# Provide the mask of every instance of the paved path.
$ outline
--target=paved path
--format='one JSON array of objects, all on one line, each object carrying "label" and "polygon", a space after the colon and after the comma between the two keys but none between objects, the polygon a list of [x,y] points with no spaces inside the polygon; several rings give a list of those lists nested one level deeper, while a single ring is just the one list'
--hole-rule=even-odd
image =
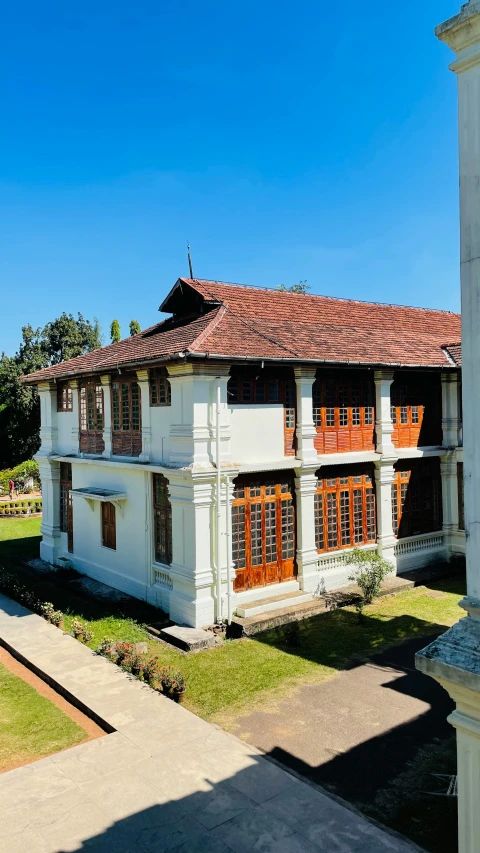
[{"label": "paved path", "polygon": [[300,688],[268,709],[255,711],[237,718],[235,734],[305,776],[357,805],[372,802],[377,791],[387,788],[390,781],[399,775],[418,752],[419,747],[438,738],[451,737],[454,731],[446,719],[455,706],[446,691],[436,682],[415,669],[414,654],[434,639],[424,637],[410,640],[379,653],[366,663],[359,662],[329,681]]},{"label": "paved path", "polygon": [[418,848],[382,830],[314,788],[294,778],[247,745],[164,698],[18,604],[0,595],[0,638],[106,722],[115,731],[99,739],[0,775],[0,848],[11,853],[68,853],[75,850],[97,853],[253,853],[411,853]]}]

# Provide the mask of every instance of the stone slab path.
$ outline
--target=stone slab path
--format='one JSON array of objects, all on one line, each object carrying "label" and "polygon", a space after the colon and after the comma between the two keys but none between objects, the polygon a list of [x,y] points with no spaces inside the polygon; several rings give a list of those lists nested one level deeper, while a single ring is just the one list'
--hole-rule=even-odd
[{"label": "stone slab path", "polygon": [[0,594],[0,641],[14,650],[115,730],[96,740],[0,775],[0,849],[13,853],[170,853],[332,853],[411,853],[419,848],[373,825],[354,812],[270,762],[256,750],[164,698],[18,604]]}]

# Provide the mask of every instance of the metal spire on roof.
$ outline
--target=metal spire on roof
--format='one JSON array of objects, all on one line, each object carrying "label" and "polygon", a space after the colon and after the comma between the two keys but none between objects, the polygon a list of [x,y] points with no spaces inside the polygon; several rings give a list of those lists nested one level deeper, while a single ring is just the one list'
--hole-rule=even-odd
[{"label": "metal spire on roof", "polygon": [[190,245],[188,241],[187,244],[187,252],[190,275],[191,280],[192,279],[194,278],[190,251]]}]

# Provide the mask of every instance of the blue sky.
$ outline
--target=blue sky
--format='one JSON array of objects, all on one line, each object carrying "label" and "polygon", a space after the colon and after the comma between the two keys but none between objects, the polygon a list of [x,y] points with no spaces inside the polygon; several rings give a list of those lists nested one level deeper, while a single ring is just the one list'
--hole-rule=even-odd
[{"label": "blue sky", "polygon": [[270,0],[157,2],[35,3],[5,5],[2,20],[0,144],[0,273],[2,314],[0,351],[15,352],[23,324],[42,325],[64,311],[99,317],[108,343],[108,325],[117,316],[125,336],[132,316],[145,328],[161,318],[156,309],[178,276],[187,274],[186,241],[191,241],[195,276],[273,287],[307,279],[314,293],[459,310],[456,92],[454,75],[446,69],[452,55],[433,36],[433,27],[459,10],[459,0],[404,0],[400,3],[365,0],[274,2]]}]

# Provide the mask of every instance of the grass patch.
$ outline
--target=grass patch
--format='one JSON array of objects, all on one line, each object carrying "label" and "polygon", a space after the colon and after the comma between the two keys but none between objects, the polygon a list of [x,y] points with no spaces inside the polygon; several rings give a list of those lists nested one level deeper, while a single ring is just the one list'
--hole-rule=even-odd
[{"label": "grass patch", "polygon": [[[185,671],[188,680],[187,707],[205,719],[216,721],[227,727],[233,724],[236,716],[260,704],[264,706],[302,683],[321,681],[388,646],[416,636],[428,636],[454,624],[463,615],[457,605],[464,592],[464,580],[459,578],[445,580],[382,599],[365,609],[363,620],[359,620],[354,608],[344,608],[302,621],[295,632],[288,626],[250,638],[228,641],[216,648],[188,656],[155,641],[146,630],[145,625],[158,619],[158,611],[139,601],[113,603],[92,598],[71,582],[76,573],[60,571],[54,574],[35,573],[15,561],[14,556],[22,552],[22,539],[9,540],[7,535],[26,532],[23,541],[30,545],[36,519],[13,521],[0,519],[0,562],[43,601],[50,601],[65,614],[65,630],[70,631],[73,618],[87,623],[94,636],[89,645],[94,650],[105,636],[115,641],[146,641],[151,653],[158,655],[163,665],[173,664]],[[428,597],[428,589],[440,589],[444,595],[440,598]]]},{"label": "grass patch", "polygon": [[19,555],[33,557],[38,557],[41,538],[40,532],[41,518],[37,517],[31,518],[11,517],[11,518],[0,518],[0,558]]},{"label": "grass patch", "polygon": [[33,688],[0,664],[0,770],[4,770],[54,753],[78,743],[86,739],[86,732],[46,698],[42,696]]}]

